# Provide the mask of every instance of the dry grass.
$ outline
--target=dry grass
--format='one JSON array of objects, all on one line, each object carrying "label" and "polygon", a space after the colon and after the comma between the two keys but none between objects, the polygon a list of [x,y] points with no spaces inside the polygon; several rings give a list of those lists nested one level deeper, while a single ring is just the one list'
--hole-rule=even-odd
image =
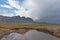
[{"label": "dry grass", "polygon": [[54,34],[55,36],[60,38],[60,29],[59,31],[60,27],[60,24],[54,24],[42,23],[31,23],[19,22],[7,22],[9,23],[5,22],[0,22],[0,29],[5,29],[3,30],[7,29],[11,30],[12,29],[25,28],[34,28],[39,27],[43,27],[43,31],[45,27],[47,31],[48,29],[47,33],[48,31],[52,32],[53,36]]},{"label": "dry grass", "polygon": [[60,24],[54,24],[42,23],[31,23],[19,22],[7,22],[9,23],[5,22],[0,22],[0,27],[9,28],[26,28],[24,27],[28,28],[32,28],[40,26],[46,26],[54,28],[56,27],[60,27]]}]

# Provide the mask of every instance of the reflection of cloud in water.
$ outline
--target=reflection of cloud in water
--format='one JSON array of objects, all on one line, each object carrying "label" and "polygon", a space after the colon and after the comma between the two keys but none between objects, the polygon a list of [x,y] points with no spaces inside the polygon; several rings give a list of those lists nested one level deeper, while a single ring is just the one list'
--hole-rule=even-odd
[{"label": "reflection of cloud in water", "polygon": [[39,32],[35,30],[32,30],[30,31],[25,34],[27,39],[30,40],[59,40],[57,38],[51,35],[43,33],[44,32]]},{"label": "reflection of cloud in water", "polygon": [[12,33],[9,35],[7,35],[9,36],[1,39],[2,40],[57,40],[59,39],[51,35],[43,33],[44,32],[39,32],[35,30],[31,30],[24,35],[16,33]]},{"label": "reflection of cloud in water", "polygon": [[14,33],[9,34],[11,35],[7,35],[9,36],[1,39],[2,40],[22,40],[23,38],[22,39],[23,35],[22,34]]}]

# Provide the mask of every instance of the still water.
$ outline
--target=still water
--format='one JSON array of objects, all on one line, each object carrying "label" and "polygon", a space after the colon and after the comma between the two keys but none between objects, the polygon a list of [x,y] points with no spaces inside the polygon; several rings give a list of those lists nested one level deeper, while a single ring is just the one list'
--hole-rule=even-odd
[{"label": "still water", "polygon": [[59,40],[59,39],[49,34],[43,33],[44,32],[39,32],[35,30],[31,30],[29,31],[23,35],[21,34],[16,33],[12,33],[6,37],[4,37],[0,40]]}]

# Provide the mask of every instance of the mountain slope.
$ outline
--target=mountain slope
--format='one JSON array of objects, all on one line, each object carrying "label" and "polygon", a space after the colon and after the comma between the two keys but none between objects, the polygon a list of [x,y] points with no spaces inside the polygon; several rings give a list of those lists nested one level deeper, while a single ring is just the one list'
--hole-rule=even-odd
[{"label": "mountain slope", "polygon": [[33,22],[33,20],[32,19],[28,17],[28,18],[17,16],[9,17],[5,16],[1,16],[0,14],[0,21],[7,22],[16,22],[14,21],[19,22]]}]

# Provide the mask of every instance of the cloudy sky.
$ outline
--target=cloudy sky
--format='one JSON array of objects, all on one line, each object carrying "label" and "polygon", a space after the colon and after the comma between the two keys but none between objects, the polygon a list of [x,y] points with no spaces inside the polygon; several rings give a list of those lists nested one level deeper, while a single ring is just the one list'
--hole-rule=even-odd
[{"label": "cloudy sky", "polygon": [[0,0],[0,15],[9,16],[18,16],[16,15],[22,16],[29,17],[35,20],[35,21],[44,22],[53,22],[51,23],[56,22],[56,23],[60,22],[60,0]]}]

